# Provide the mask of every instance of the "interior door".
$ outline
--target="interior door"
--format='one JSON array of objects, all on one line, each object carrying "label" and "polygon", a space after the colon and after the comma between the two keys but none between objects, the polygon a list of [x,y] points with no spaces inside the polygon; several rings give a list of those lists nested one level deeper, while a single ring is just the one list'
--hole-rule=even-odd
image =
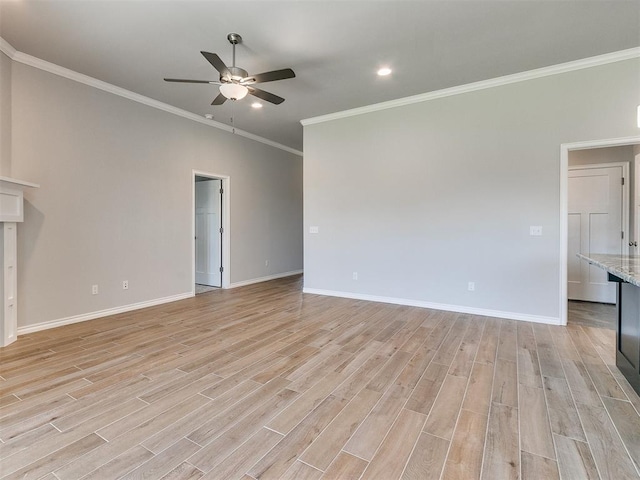
[{"label": "interior door", "polygon": [[602,168],[582,168],[569,170],[568,203],[568,299],[607,303],[616,303],[615,284],[608,282],[606,272],[577,258],[575,253],[590,254],[623,254],[623,244],[622,233],[623,229],[622,206],[623,199],[622,184],[623,173],[621,165]]},{"label": "interior door", "polygon": [[221,180],[217,179],[200,180],[196,177],[195,190],[195,280],[197,284],[221,287],[221,240],[222,236],[221,229],[222,225],[221,218]]}]

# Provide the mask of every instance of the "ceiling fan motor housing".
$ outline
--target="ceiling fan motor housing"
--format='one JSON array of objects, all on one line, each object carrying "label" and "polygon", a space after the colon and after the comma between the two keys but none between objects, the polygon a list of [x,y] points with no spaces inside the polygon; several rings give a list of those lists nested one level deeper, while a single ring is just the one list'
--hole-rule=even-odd
[{"label": "ceiling fan motor housing", "polygon": [[240,67],[231,66],[233,67],[227,67],[228,75],[225,73],[220,75],[220,81],[224,83],[238,83],[244,78],[248,77],[248,72]]}]

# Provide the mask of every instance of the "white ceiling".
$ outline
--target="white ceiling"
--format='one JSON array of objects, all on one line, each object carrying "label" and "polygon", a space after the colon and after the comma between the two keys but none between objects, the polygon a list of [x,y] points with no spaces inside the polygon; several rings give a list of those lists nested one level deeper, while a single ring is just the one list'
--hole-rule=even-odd
[{"label": "white ceiling", "polygon": [[[0,35],[17,50],[67,68],[200,115],[212,113],[217,121],[228,123],[233,111],[236,127],[296,149],[302,149],[302,119],[639,46],[640,42],[640,1],[549,0],[545,1],[456,1],[309,1],[206,1],[0,0]],[[244,43],[237,48],[237,65],[253,73],[291,67],[298,77],[259,86],[286,99],[279,107],[267,103],[262,110],[250,109],[251,98],[214,108],[210,103],[217,94],[216,85],[166,84],[162,77],[171,77],[218,80],[214,68],[198,53],[202,50],[217,53],[230,66],[232,49],[225,37],[230,31],[243,35]],[[395,70],[391,77],[377,77],[375,71],[384,64]]]}]

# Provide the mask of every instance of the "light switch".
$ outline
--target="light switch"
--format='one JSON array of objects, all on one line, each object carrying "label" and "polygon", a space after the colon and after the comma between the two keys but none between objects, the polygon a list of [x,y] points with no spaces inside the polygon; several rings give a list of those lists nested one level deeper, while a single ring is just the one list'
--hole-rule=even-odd
[{"label": "light switch", "polygon": [[530,226],[530,235],[533,236],[542,236],[542,226]]},{"label": "light switch", "polygon": [[311,234],[315,234],[319,233],[319,227],[317,226],[310,226],[309,233]]}]

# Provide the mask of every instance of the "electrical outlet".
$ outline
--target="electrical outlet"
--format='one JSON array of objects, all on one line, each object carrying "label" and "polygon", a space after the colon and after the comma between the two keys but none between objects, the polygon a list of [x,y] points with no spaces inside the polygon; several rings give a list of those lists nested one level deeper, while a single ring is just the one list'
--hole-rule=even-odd
[{"label": "electrical outlet", "polygon": [[128,280],[124,280],[122,283],[122,286],[123,290],[127,290],[129,289],[129,285]]},{"label": "electrical outlet", "polygon": [[473,282],[468,282],[468,291],[475,291],[475,283]]},{"label": "electrical outlet", "polygon": [[317,226],[310,226],[309,229],[309,233],[312,234],[318,234],[319,232],[319,227]]},{"label": "electrical outlet", "polygon": [[99,292],[98,285],[92,285],[92,295],[97,295]]},{"label": "electrical outlet", "polygon": [[542,236],[542,226],[530,226],[530,235],[533,236]]},{"label": "electrical outlet", "polygon": [[352,275],[352,279],[354,280],[358,280],[358,272],[353,272]]}]

